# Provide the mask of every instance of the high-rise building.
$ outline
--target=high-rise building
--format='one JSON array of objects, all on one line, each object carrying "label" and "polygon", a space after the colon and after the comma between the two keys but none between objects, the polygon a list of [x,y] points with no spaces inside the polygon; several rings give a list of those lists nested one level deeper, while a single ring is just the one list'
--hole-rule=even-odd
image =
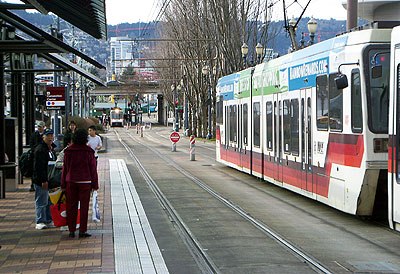
[{"label": "high-rise building", "polygon": [[135,55],[136,43],[132,41],[127,37],[111,37],[110,41],[110,45],[111,51],[110,49],[111,57],[110,55],[111,61],[110,59],[111,67],[111,73],[117,76],[121,75],[124,69],[122,68],[129,66],[137,66],[133,60],[133,59],[138,57],[133,55]]}]

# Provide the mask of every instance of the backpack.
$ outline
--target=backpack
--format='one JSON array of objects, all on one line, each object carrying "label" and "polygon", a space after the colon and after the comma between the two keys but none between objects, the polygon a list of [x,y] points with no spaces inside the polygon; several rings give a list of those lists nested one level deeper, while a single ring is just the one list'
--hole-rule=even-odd
[{"label": "backpack", "polygon": [[19,167],[22,175],[26,177],[32,177],[33,173],[33,163],[34,157],[32,149],[29,149],[29,150],[21,154],[21,155],[19,158]]}]

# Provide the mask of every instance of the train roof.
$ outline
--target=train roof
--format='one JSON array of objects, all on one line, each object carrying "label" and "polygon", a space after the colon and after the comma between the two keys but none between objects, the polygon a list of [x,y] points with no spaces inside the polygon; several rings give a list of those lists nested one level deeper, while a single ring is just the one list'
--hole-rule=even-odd
[{"label": "train roof", "polygon": [[[315,85],[315,77],[308,77],[310,76],[337,72],[339,64],[343,61],[342,57],[346,47],[355,46],[362,46],[368,44],[389,44],[392,29],[366,29],[347,33],[321,42],[305,48],[258,65],[224,77],[220,78],[218,82],[219,87],[218,91],[220,95],[225,92],[229,92],[228,96],[224,94],[224,99],[242,98],[250,96],[250,84],[248,81],[254,69],[254,86],[253,96],[259,95],[258,93],[268,94],[313,86]],[[239,85],[233,84],[239,80]],[[228,88],[231,84],[232,88]]]}]

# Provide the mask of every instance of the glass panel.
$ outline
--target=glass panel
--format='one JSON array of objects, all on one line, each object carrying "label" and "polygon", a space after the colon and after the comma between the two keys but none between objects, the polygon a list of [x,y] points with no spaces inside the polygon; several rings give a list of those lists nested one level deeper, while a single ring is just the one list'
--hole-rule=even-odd
[{"label": "glass panel", "polygon": [[247,138],[248,136],[248,107],[247,103],[243,105],[243,127],[244,135],[243,133],[244,139],[244,144],[248,144]]},{"label": "glass panel", "polygon": [[343,126],[343,94],[343,90],[338,90],[334,81],[334,80],[337,76],[337,74],[331,74],[329,77],[329,121],[330,129],[333,130],[342,130]]},{"label": "glass panel", "polygon": [[299,106],[298,99],[292,99],[291,102],[291,127],[290,125],[291,131],[291,150],[294,155],[298,155],[299,153]]},{"label": "glass panel", "polygon": [[306,161],[305,160],[305,109],[304,98],[302,98],[301,101],[301,118],[300,116],[301,122],[301,146],[302,162]]},{"label": "glass panel", "polygon": [[323,75],[316,78],[316,106],[317,128],[319,129],[323,129],[327,130],[328,128],[328,91],[327,76]]},{"label": "glass panel", "polygon": [[354,69],[352,73],[351,78],[351,117],[352,131],[356,133],[361,133],[363,128],[362,121],[363,123],[362,116],[362,107],[361,92],[361,88],[360,73],[358,69]]},{"label": "glass panel", "polygon": [[312,163],[312,142],[311,138],[312,134],[311,119],[311,98],[308,98],[307,101],[307,121],[308,125],[307,136],[307,146],[308,160],[308,164],[311,165]]},{"label": "glass panel", "polygon": [[266,141],[267,147],[269,150],[272,150],[272,135],[273,125],[272,121],[273,117],[272,112],[272,102],[267,102],[266,105],[266,124],[267,134],[266,132],[267,137]]},{"label": "glass panel", "polygon": [[235,104],[233,107],[233,125],[232,123],[233,131],[233,141],[236,142],[237,142],[237,108]]},{"label": "glass panel", "polygon": [[[382,49],[375,49],[369,51],[369,89],[367,89],[367,95],[369,111],[369,126],[371,131],[375,133],[388,133],[388,101],[389,91],[390,55],[388,50]],[[371,70],[374,65],[382,65],[382,76],[377,78],[372,78]]]},{"label": "glass panel", "polygon": [[288,100],[284,100],[283,103],[283,129],[284,147],[284,151],[286,152],[290,152],[290,140],[291,142],[290,133],[291,120],[290,113],[290,101]]},{"label": "glass panel", "polygon": [[399,139],[400,133],[400,63],[397,67],[397,72],[396,78],[397,82],[396,86],[397,92],[396,116],[397,120],[396,127],[396,132],[394,136],[391,138],[395,138],[394,142],[396,147],[395,148],[395,152],[394,154],[396,158],[395,161],[397,162],[395,163],[397,178],[397,182],[400,183],[400,176],[399,178],[400,172],[400,137]]},{"label": "glass panel", "polygon": [[253,104],[253,112],[254,126],[254,130],[253,134],[254,138],[254,146],[259,147],[260,145],[260,104],[261,103],[257,102]]}]

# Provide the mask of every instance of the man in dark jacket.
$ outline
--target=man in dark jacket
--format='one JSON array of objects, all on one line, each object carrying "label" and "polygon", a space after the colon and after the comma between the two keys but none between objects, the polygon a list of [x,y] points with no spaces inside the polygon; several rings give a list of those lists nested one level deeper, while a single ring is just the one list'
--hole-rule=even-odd
[{"label": "man in dark jacket", "polygon": [[52,220],[50,209],[51,204],[48,193],[48,167],[49,161],[55,161],[56,159],[55,155],[53,152],[54,133],[51,129],[47,128],[42,132],[42,138],[43,142],[38,145],[35,150],[34,155],[34,164],[32,180],[34,184],[35,192],[36,225],[36,229],[43,229],[49,227],[54,227]]},{"label": "man in dark jacket", "polygon": [[[37,126],[38,130],[32,133],[31,135],[29,144],[32,151],[33,153],[35,149],[43,140],[42,139],[41,133],[42,134],[45,128],[45,122],[41,121],[39,121],[38,123],[37,121]],[[35,191],[33,182],[32,180],[30,191]]]}]

